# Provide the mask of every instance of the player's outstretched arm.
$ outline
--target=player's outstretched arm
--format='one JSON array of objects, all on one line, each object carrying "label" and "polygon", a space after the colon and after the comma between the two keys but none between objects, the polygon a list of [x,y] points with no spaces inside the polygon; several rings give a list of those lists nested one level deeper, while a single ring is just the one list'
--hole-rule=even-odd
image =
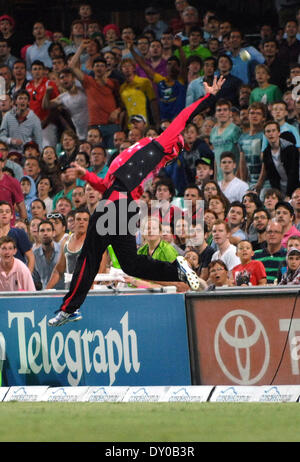
[{"label": "player's outstretched arm", "polygon": [[220,76],[218,80],[217,77],[215,77],[211,86],[205,84],[206,95],[202,98],[194,102],[189,106],[185,108],[175,117],[171,123],[166,129],[157,139],[155,140],[161,144],[166,152],[171,152],[173,147],[178,141],[178,137],[185,128],[186,124],[191,120],[192,120],[194,116],[208,108],[209,108],[213,105],[215,101],[214,97],[218,92],[221,88],[225,80],[223,76]]},{"label": "player's outstretched arm", "polygon": [[102,193],[103,193],[107,190],[104,179],[99,178],[97,175],[92,172],[90,172],[75,162],[72,162],[67,170],[69,177],[74,180],[78,178],[88,182],[93,188]]}]

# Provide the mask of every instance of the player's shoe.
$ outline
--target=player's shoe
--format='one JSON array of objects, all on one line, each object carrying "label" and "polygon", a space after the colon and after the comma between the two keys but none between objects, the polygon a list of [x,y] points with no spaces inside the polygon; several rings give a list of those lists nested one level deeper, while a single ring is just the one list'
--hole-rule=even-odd
[{"label": "player's shoe", "polygon": [[78,321],[82,319],[82,316],[78,309],[73,313],[67,313],[63,311],[59,311],[57,315],[53,318],[48,321],[48,325],[54,327],[56,327],[61,326],[69,322],[71,322]]},{"label": "player's shoe", "polygon": [[186,282],[187,282],[190,287],[192,291],[197,291],[201,290],[201,281],[197,274],[192,270],[188,264],[187,260],[182,256],[178,256],[176,260],[177,262],[178,272],[178,276],[181,281]]}]

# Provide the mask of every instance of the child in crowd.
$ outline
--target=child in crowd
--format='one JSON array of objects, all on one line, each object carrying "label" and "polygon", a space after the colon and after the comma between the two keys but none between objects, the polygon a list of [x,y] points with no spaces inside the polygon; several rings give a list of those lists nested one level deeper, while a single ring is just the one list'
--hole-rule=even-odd
[{"label": "child in crowd", "polygon": [[291,247],[287,254],[287,270],[283,276],[279,284],[280,285],[299,285],[300,283],[300,249],[295,247]]},{"label": "child in crowd", "polygon": [[33,179],[29,176],[23,176],[20,181],[21,187],[22,192],[24,196],[24,200],[28,218],[30,221],[32,217],[31,206],[32,202],[36,199],[37,199],[37,191],[35,183]]},{"label": "child in crowd", "polygon": [[241,240],[237,245],[237,255],[240,259],[241,263],[232,269],[232,274],[234,281],[235,285],[239,286],[250,285],[254,286],[261,285],[265,285],[267,281],[266,276],[266,272],[263,263],[259,261],[252,260],[254,253],[252,245],[250,241],[246,240]]},{"label": "child in crowd", "polygon": [[300,236],[297,235],[293,235],[289,237],[287,243],[287,252],[292,248],[296,248],[300,250]]},{"label": "child in crowd", "polygon": [[282,94],[278,86],[271,84],[269,81],[271,77],[269,68],[264,64],[258,64],[255,68],[255,79],[258,85],[258,86],[251,91],[250,98],[250,104],[257,101],[261,102],[265,104],[270,104],[276,101],[280,101],[282,97]]},{"label": "child in crowd", "polygon": [[212,178],[214,171],[211,159],[206,157],[201,156],[200,158],[195,161],[196,173],[195,179],[195,183],[202,189],[205,182]]},{"label": "child in crowd", "polygon": [[[288,238],[286,247],[287,253],[292,249],[299,249],[300,251],[300,236],[294,235],[293,235]],[[281,281],[288,270],[288,264],[281,266],[279,270],[278,271],[277,279],[278,281],[278,285],[281,284]]]}]

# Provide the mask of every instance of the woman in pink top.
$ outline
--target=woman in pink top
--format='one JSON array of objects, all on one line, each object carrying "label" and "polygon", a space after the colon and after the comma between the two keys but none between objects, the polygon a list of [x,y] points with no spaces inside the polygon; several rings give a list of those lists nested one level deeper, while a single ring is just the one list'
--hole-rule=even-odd
[{"label": "woman in pink top", "polygon": [[15,240],[8,236],[5,236],[0,239],[0,292],[9,291],[35,291],[36,289],[29,269],[22,261],[14,257],[17,251]]}]

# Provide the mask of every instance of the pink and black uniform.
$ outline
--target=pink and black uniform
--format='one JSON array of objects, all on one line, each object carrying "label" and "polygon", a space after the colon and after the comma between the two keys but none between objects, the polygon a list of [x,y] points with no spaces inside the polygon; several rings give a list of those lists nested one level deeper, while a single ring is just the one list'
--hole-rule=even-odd
[{"label": "pink and black uniform", "polygon": [[93,188],[101,192],[105,201],[100,204],[114,204],[114,233],[108,227],[104,234],[101,220],[108,211],[105,207],[100,211],[98,206],[90,220],[86,238],[76,264],[69,291],[65,296],[60,309],[69,313],[76,311],[82,304],[91,286],[98,271],[102,256],[109,244],[111,244],[123,271],[129,275],[149,280],[164,281],[179,281],[177,263],[162,262],[143,255],[137,255],[135,235],[128,231],[124,234],[124,216],[121,211],[126,210],[126,224],[130,223],[136,214],[136,210],[129,206],[131,202],[140,198],[144,190],[144,184],[169,162],[176,158],[183,145],[183,139],[181,133],[187,124],[195,115],[212,106],[216,100],[213,95],[207,94],[206,96],[183,110],[171,123],[161,135],[155,139],[144,138],[119,154],[111,164],[105,178],[101,179],[91,172],[87,172],[82,179],[90,183]]}]

